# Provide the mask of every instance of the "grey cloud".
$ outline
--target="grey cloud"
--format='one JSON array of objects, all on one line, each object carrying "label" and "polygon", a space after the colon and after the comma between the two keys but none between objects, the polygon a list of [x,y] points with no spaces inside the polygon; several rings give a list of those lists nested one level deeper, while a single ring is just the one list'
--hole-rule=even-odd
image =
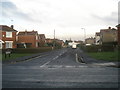
[{"label": "grey cloud", "polygon": [[10,18],[11,17],[15,18],[13,17],[17,18],[30,21],[35,21],[42,22],[39,20],[35,20],[31,17],[30,16],[30,15],[23,12],[18,9],[16,5],[11,2],[1,2],[2,4],[2,16],[5,17]]},{"label": "grey cloud", "polygon": [[120,2],[119,0],[118,7],[118,22],[120,25]]},{"label": "grey cloud", "polygon": [[104,16],[104,17],[97,15],[93,14],[91,15],[92,17],[104,22],[110,24],[117,24],[118,20],[118,13],[117,12],[113,12],[108,16]]}]

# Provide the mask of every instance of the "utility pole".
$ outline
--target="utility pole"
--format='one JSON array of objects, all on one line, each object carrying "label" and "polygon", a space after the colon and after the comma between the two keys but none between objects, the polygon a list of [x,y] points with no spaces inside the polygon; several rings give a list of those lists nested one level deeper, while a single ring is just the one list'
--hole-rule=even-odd
[{"label": "utility pole", "polygon": [[53,50],[55,47],[55,28],[54,30],[54,39],[53,46]]},{"label": "utility pole", "polygon": [[54,41],[55,39],[55,28],[54,30]]},{"label": "utility pole", "polygon": [[86,36],[86,32],[85,28],[80,28],[84,30],[84,43],[87,43],[85,42]]}]

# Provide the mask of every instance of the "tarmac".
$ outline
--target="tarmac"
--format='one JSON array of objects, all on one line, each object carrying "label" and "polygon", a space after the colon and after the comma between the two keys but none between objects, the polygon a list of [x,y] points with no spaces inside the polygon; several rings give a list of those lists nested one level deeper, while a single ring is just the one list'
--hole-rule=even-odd
[{"label": "tarmac", "polygon": [[[11,59],[3,61],[2,62],[3,65],[8,64],[13,64],[19,62],[25,61],[33,58],[41,56],[51,52],[54,52],[55,50],[46,52],[40,53],[38,53],[28,56],[19,57],[14,59]],[[113,67],[115,67],[120,68],[120,62],[109,62],[105,63],[100,63],[102,64],[98,63],[99,64],[95,63],[97,65],[101,65],[101,66],[105,64],[106,64],[106,66],[110,67],[108,66]],[[90,58],[91,58],[91,57],[90,56]]]}]

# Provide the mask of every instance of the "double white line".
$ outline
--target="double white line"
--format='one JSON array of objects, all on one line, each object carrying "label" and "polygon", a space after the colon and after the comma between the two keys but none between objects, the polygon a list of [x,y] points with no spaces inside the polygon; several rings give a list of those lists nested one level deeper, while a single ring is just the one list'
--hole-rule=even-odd
[{"label": "double white line", "polygon": [[40,66],[40,67],[44,67],[52,61],[57,59],[58,58],[63,54],[65,53],[65,51],[61,53],[57,56],[53,58],[53,60],[47,62]]}]

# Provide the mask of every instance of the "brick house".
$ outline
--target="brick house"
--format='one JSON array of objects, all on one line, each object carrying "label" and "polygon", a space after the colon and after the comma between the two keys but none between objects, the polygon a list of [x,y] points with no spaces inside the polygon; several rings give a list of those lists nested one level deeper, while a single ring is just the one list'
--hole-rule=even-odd
[{"label": "brick house", "polygon": [[46,45],[52,47],[53,47],[54,39],[47,38],[46,41]]},{"label": "brick house", "polygon": [[28,48],[37,48],[38,46],[38,32],[33,30],[34,31],[29,31],[25,30],[27,31],[20,31],[17,36],[18,40],[17,43],[17,47],[19,48],[23,47],[26,48],[30,47]]},{"label": "brick house", "polygon": [[45,34],[40,34],[38,35],[38,39],[39,41],[38,46],[41,47],[45,46],[46,41]]},{"label": "brick house", "polygon": [[118,30],[118,45],[120,45],[120,24],[119,24],[116,26]]},{"label": "brick house", "polygon": [[1,37],[0,38],[2,45],[0,45],[1,47],[0,48],[16,48],[16,39],[17,29],[16,31],[13,27],[15,26],[11,25],[11,27],[10,27],[6,25],[0,25],[0,29]]},{"label": "brick house", "polygon": [[63,47],[64,45],[64,41],[63,40],[55,39],[56,43]]},{"label": "brick house", "polygon": [[118,38],[117,40],[118,37],[117,34],[118,36],[117,30],[113,28],[111,30],[111,27],[107,28],[109,29],[101,29],[100,32],[100,44],[106,43],[117,42]]},{"label": "brick house", "polygon": [[64,41],[62,40],[57,39],[53,39],[47,38],[46,40],[46,44],[48,44],[48,46],[53,46],[55,42],[55,45],[64,46]]},{"label": "brick house", "polygon": [[51,43],[55,40],[53,39],[47,38],[46,41],[46,43]]}]

